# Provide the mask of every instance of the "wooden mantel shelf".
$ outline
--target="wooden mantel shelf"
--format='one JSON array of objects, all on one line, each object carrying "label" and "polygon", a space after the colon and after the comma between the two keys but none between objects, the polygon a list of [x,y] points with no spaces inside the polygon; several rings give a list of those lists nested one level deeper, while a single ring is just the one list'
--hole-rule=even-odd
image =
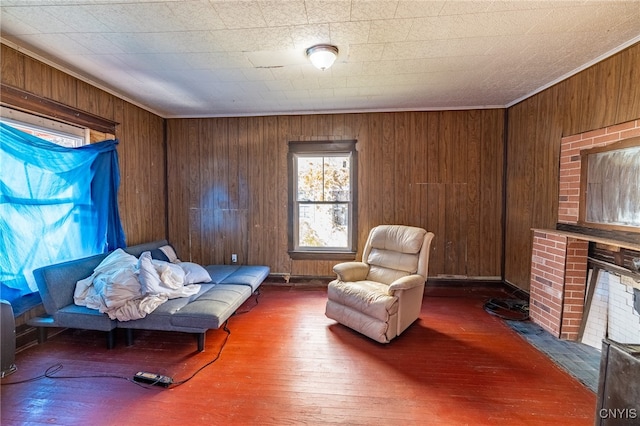
[{"label": "wooden mantel shelf", "polygon": [[575,232],[553,229],[532,228],[532,231],[537,232],[559,235],[582,240],[623,248],[636,251],[640,251],[640,243],[636,243],[614,239],[610,238]]}]

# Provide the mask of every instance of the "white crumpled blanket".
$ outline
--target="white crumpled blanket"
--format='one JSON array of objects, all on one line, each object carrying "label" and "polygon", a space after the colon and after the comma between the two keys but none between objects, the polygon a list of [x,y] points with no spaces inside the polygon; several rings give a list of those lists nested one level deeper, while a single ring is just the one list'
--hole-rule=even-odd
[{"label": "white crumpled blanket", "polygon": [[92,275],[77,282],[74,294],[74,300],[75,304],[98,310],[102,313],[107,313],[111,319],[125,321],[143,318],[169,299],[180,297],[187,297],[197,293],[200,289],[200,285],[196,284],[184,285],[185,273],[179,265],[151,259],[150,252],[143,252],[139,259],[121,249],[117,249],[106,257],[94,270]]}]

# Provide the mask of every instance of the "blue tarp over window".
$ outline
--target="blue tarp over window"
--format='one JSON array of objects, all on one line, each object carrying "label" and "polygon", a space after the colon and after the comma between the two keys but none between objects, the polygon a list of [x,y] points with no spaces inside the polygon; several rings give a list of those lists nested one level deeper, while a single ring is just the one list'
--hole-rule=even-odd
[{"label": "blue tarp over window", "polygon": [[117,194],[119,183],[119,168],[116,148],[117,140],[110,140],[75,148],[66,148],[28,134],[0,122],[0,270],[1,298],[10,301],[38,290],[31,271],[38,267],[125,247],[125,238],[118,211]]}]

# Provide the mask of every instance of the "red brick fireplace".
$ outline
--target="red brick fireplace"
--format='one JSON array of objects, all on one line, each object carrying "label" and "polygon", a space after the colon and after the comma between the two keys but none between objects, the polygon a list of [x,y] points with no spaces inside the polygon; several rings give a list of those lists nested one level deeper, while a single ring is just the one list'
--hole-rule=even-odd
[{"label": "red brick fireplace", "polygon": [[[533,234],[530,292],[530,316],[533,321],[557,337],[570,340],[577,340],[583,318],[583,314],[587,276],[587,262],[589,242],[594,241],[609,245],[638,249],[636,245],[623,243],[560,230],[534,229]],[[578,224],[580,193],[581,165],[580,150],[603,146],[636,136],[640,136],[640,119],[617,125],[581,134],[566,137],[561,140],[558,223],[574,225]]]},{"label": "red brick fireplace", "polygon": [[543,230],[534,230],[533,239],[530,296],[530,318],[557,337],[570,340],[576,340],[583,315],[583,307],[585,295],[587,272],[588,241],[580,240],[557,231]]}]

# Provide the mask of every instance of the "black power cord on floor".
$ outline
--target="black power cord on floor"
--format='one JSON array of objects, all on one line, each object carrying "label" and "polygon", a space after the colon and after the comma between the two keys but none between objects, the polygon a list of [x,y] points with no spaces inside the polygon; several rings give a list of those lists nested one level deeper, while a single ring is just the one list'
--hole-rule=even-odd
[{"label": "black power cord on floor", "polygon": [[254,293],[255,297],[255,304],[245,310],[241,311],[237,311],[231,316],[235,316],[245,314],[251,311],[258,305],[259,301],[259,296],[261,295],[259,287],[258,289],[256,289]]},{"label": "black power cord on floor", "polygon": [[506,320],[523,321],[527,320],[529,317],[529,303],[520,299],[510,299],[490,298],[483,306],[486,312]]},{"label": "black power cord on floor", "polygon": [[[221,354],[231,334],[231,332],[227,326],[228,320],[223,324],[223,329],[227,334],[218,352],[214,358],[199,368],[190,376],[183,380],[173,382],[166,387],[174,388],[183,384],[187,382],[196,376],[200,372],[207,367],[217,361]],[[249,308],[243,311],[237,311],[232,314],[232,317],[248,313],[252,310],[258,305],[260,293],[259,289],[256,289],[255,293],[255,304]],[[158,382],[151,384],[160,384]]]},{"label": "black power cord on floor", "polygon": [[[154,381],[150,380],[145,382],[141,382],[126,376],[105,374],[95,375],[86,375],[70,376],[54,375],[64,368],[62,364],[58,363],[47,368],[44,373],[38,376],[18,381],[10,382],[0,382],[2,386],[21,384],[32,382],[46,378],[53,379],[77,379],[100,378],[109,378],[125,380],[147,389],[152,389],[154,385],[160,385],[165,388],[174,388],[183,384],[195,377],[198,373],[218,360],[228,340],[231,333],[227,325],[228,320],[223,324],[222,328],[226,333],[224,340],[214,358],[200,367],[190,376],[185,379],[173,382],[169,377],[170,383],[163,382],[160,378],[169,378],[166,376],[157,375],[158,379]],[[260,293],[259,288],[254,292],[255,296],[255,304],[251,307],[243,311],[236,311],[232,316],[245,314],[249,312],[258,305]]]},{"label": "black power cord on floor", "polygon": [[218,360],[221,355],[222,351],[225,347],[231,333],[227,326],[228,320],[223,324],[222,329],[227,333],[222,344],[215,357],[211,360],[200,367],[190,376],[185,379],[178,381],[173,382],[173,383],[166,387],[174,388],[178,386],[182,385],[187,382],[194,378],[197,374]]},{"label": "black power cord on floor", "polygon": [[4,386],[28,383],[46,378],[55,379],[76,379],[99,378],[110,378],[121,379],[129,381],[133,381],[129,377],[114,375],[107,374],[91,375],[69,376],[61,376],[53,375],[60,371],[65,367],[60,363],[55,364],[47,368],[43,374],[38,376],[18,381],[10,382],[2,382],[1,385]]}]

